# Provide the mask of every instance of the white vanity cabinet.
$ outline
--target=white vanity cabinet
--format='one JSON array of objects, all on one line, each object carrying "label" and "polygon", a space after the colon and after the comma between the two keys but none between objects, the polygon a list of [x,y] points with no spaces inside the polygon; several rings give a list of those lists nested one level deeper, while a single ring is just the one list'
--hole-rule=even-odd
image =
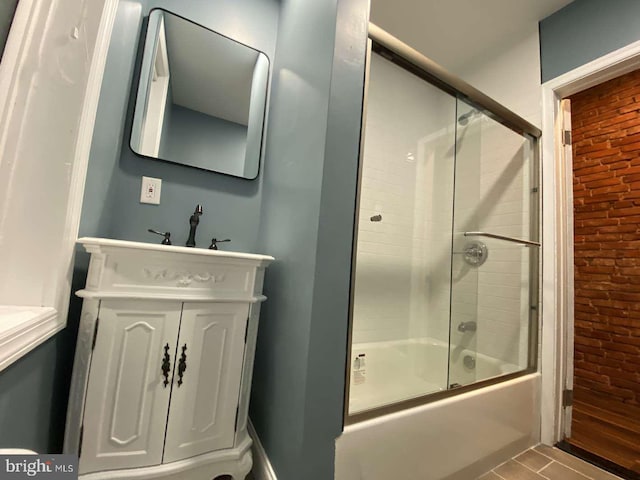
[{"label": "white vanity cabinet", "polygon": [[[167,439],[165,444],[164,461],[169,462],[208,452],[233,447],[244,351],[244,341],[249,310],[245,304],[219,304],[184,305],[174,375],[174,384],[167,424]],[[183,379],[179,378],[179,362],[186,354],[187,366]]]},{"label": "white vanity cabinet", "polygon": [[256,337],[264,269],[273,257],[87,238],[79,240],[92,255],[86,288],[78,293],[84,300],[71,389],[65,437],[65,453],[80,453],[79,477],[89,479],[156,479],[211,480],[228,474],[235,480],[243,479],[251,467],[251,440],[247,433],[247,413]]},{"label": "white vanity cabinet", "polygon": [[174,345],[171,354],[173,358],[180,322],[181,304],[130,300],[106,300],[101,302],[98,314],[99,321],[86,396],[81,451],[81,472],[137,467],[162,463],[166,419],[170,401],[171,385],[163,386],[161,367],[164,344]]}]

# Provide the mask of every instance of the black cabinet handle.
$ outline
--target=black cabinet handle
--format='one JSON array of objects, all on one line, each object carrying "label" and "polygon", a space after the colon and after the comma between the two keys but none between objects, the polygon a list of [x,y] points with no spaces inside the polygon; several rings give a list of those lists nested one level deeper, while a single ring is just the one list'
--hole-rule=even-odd
[{"label": "black cabinet handle", "polygon": [[187,357],[186,355],[187,345],[185,344],[182,348],[182,353],[179,361],[178,368],[178,373],[179,379],[177,383],[179,388],[182,385],[183,381],[183,375],[187,368],[186,361]]},{"label": "black cabinet handle", "polygon": [[169,378],[170,364],[169,346],[168,342],[164,347],[164,355],[162,364],[161,368],[163,373],[164,379],[164,388],[168,388],[167,387],[169,383],[168,376]]}]

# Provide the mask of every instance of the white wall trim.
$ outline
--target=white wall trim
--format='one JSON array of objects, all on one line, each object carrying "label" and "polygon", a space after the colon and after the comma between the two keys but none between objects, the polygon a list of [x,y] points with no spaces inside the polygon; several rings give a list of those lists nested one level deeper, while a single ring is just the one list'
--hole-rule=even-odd
[{"label": "white wall trim", "polygon": [[[118,0],[102,0],[103,7],[87,81],[70,172],[71,179],[66,213],[61,214],[60,222],[64,222],[63,236],[52,239],[52,245],[61,245],[60,251],[52,252],[57,260],[55,268],[41,272],[41,276],[47,279],[44,290],[53,293],[38,301],[33,299],[30,307],[0,305],[0,371],[39,345],[66,326],[73,267],[73,257],[78,230],[87,168],[100,91]],[[51,20],[52,7],[49,0],[21,0],[18,4],[0,67],[0,152],[4,153],[0,158],[0,164],[11,174],[22,161],[40,161],[40,158],[26,158],[14,149],[24,139],[16,138],[9,134],[10,127],[17,124],[21,125],[21,137],[33,133],[34,141],[38,141],[39,121],[29,114],[29,105],[17,100],[19,93],[28,87],[32,77],[26,78],[24,71],[33,71],[33,64],[38,65],[38,59],[34,59],[34,42],[42,41],[42,25],[48,25]],[[10,192],[2,192],[0,199],[0,240],[7,234],[20,234],[5,226],[6,212],[15,207],[12,202]],[[29,285],[17,284],[18,288],[28,289]],[[48,208],[45,204],[35,208]],[[10,187],[18,188],[14,182]]]},{"label": "white wall trim", "polygon": [[562,145],[555,133],[559,130],[562,117],[560,102],[563,98],[640,68],[640,40],[624,47],[547,82],[542,85],[543,118],[542,127],[543,132],[542,141],[543,153],[542,164],[543,206],[543,269],[542,292],[543,313],[541,369],[542,373],[542,405],[541,442],[551,445],[562,439],[562,416],[561,395],[564,383],[567,348],[567,334],[572,335],[567,328],[569,303],[573,302],[567,260],[572,243],[563,216],[567,208],[572,208],[565,184],[566,176],[572,172],[564,172]]},{"label": "white wall trim", "polygon": [[[8,315],[5,306],[0,314],[0,320],[4,320],[0,327],[0,371],[28,352],[33,349],[64,328],[64,324],[60,319],[55,309],[43,307],[25,310],[19,308],[13,309],[13,315]],[[20,317],[17,322],[11,322],[11,318],[15,316]]]},{"label": "white wall trim", "polygon": [[57,281],[57,303],[58,311],[64,315],[65,326],[68,312],[72,278],[75,247],[78,236],[86,178],[95,123],[106,62],[118,5],[118,0],[105,0],[104,7],[89,75],[75,151],[67,214],[65,225],[61,266]]},{"label": "white wall trim", "polygon": [[[33,32],[37,27],[40,15],[47,15],[42,12],[41,1],[37,0],[23,0],[18,3],[9,33],[0,65],[0,152],[4,152],[9,136],[9,130],[8,125],[13,121],[22,117],[20,110],[25,108],[16,101],[20,76],[26,61],[26,57],[30,44],[33,40]],[[6,209],[8,209],[8,202],[2,202],[0,214],[0,236],[2,235]],[[0,158],[0,165],[8,160],[3,154]]]},{"label": "white wall trim", "polygon": [[253,441],[252,449],[253,455],[253,465],[252,472],[255,480],[277,480],[275,473],[257,434],[250,420],[248,421],[248,432]]}]

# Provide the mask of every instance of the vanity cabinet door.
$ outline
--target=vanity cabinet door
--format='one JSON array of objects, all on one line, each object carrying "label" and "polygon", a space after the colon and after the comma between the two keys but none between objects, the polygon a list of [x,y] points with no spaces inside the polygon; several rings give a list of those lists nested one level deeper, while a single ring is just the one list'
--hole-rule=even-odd
[{"label": "vanity cabinet door", "polygon": [[[82,446],[79,469],[81,473],[161,464],[167,415],[171,388],[171,377],[174,364],[182,304],[178,302],[155,302],[135,300],[102,300],[99,312],[99,323],[94,352],[92,356],[83,425]],[[168,375],[168,384],[164,384],[164,370]],[[170,357],[168,363],[164,352],[167,344],[166,352]]]},{"label": "vanity cabinet door", "polygon": [[221,449],[232,447],[234,443],[236,414],[245,344],[245,334],[248,312],[248,304],[213,303],[209,304],[184,304],[167,430],[163,463],[170,462]]}]

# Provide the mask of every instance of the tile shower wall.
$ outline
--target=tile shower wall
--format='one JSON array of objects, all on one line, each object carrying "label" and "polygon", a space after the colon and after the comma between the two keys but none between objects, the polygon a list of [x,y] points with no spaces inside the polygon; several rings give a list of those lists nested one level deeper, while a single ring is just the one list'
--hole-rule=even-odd
[{"label": "tile shower wall", "polygon": [[[353,343],[395,340],[429,336],[447,340],[448,334],[452,199],[453,195],[453,123],[455,111],[455,99],[373,53],[368,98],[358,233]],[[382,215],[382,221],[370,221],[373,215]]]}]

